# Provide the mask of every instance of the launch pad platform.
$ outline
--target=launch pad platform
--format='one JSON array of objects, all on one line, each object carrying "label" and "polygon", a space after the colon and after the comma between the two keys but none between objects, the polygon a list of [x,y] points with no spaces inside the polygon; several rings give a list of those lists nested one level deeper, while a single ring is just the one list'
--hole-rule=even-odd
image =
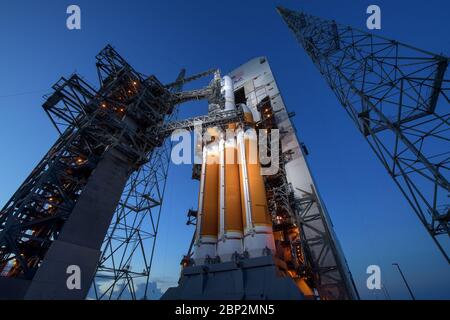
[{"label": "launch pad platform", "polygon": [[169,288],[161,299],[164,300],[303,300],[304,296],[295,284],[291,277],[288,276],[286,264],[282,261],[272,256],[260,256],[262,257],[251,258],[220,263],[216,263],[185,267],[182,272],[178,287]]}]

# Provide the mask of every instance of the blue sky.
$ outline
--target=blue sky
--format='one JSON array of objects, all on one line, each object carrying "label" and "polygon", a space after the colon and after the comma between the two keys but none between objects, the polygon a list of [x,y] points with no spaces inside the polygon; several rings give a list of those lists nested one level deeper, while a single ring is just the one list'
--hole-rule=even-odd
[{"label": "blue sky", "polygon": [[[66,76],[75,71],[96,85],[95,54],[109,42],[140,72],[154,74],[163,82],[172,81],[183,66],[191,74],[218,66],[224,74],[255,56],[267,55],[288,109],[297,113],[294,121],[299,135],[310,151],[309,162],[321,194],[326,204],[362,297],[370,299],[383,298],[382,294],[365,290],[366,268],[373,263],[381,266],[382,280],[392,298],[408,298],[408,294],[391,262],[400,264],[418,299],[450,298],[450,269],[392,181],[338,103],[335,97],[274,9],[279,4],[294,9],[303,9],[312,14],[364,29],[367,5],[378,4],[382,11],[382,29],[376,33],[437,53],[450,54],[449,29],[450,2],[444,0],[412,1],[360,1],[354,0],[256,1],[145,1],[141,0],[115,1],[26,1],[0,2],[0,113],[0,205],[4,204],[56,139],[57,134],[41,108],[43,94],[50,92],[51,85],[62,76]],[[162,286],[176,282],[179,274],[179,261],[187,249],[193,230],[185,225],[187,209],[197,207],[197,182],[191,180],[191,166],[172,166],[169,175],[169,187],[166,195],[152,276]],[[82,14],[82,31],[70,31],[65,28],[66,9],[69,4],[79,4]],[[181,107],[181,118],[206,112],[206,104],[190,103]]]}]

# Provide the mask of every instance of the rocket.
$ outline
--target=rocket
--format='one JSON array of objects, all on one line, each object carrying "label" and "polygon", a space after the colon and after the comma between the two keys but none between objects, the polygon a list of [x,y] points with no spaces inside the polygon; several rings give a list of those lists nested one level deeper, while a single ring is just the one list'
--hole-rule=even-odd
[{"label": "rocket", "polygon": [[[214,262],[223,262],[235,260],[242,255],[251,258],[275,253],[275,245],[271,219],[268,209],[265,187],[257,152],[257,138],[253,114],[245,104],[240,104],[244,114],[244,121],[240,123],[232,123],[228,125],[226,133],[216,128],[207,128],[207,132],[212,136],[211,140],[203,144],[199,199],[197,221],[193,259],[197,265]],[[236,110],[233,82],[229,76],[224,76],[222,80],[222,87],[221,92],[225,102],[225,107],[217,112]]]}]

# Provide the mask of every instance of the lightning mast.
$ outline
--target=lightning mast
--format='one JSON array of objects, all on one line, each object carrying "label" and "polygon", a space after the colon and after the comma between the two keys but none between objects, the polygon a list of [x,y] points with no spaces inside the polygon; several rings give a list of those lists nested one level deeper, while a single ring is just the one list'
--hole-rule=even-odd
[{"label": "lightning mast", "polygon": [[362,31],[327,20],[279,7],[278,11],[328,83],[344,108],[403,194],[447,261],[450,262],[448,250],[450,211],[448,197],[450,188],[449,177],[449,162],[450,158],[449,141],[450,137],[449,128],[449,80],[446,71],[449,62],[449,58]]}]

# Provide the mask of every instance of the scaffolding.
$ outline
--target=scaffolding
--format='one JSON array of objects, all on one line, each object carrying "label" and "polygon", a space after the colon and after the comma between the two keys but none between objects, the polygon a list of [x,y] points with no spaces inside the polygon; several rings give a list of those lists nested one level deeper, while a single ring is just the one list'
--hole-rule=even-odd
[{"label": "scaffolding", "polygon": [[448,200],[448,194],[450,187],[448,176],[450,153],[448,146],[449,136],[449,80],[446,74],[449,58],[442,55],[432,53],[395,41],[303,13],[281,8],[277,8],[280,14],[326,80],[344,108],[397,185],[432,238],[447,261],[450,262],[448,250],[450,211]]},{"label": "scaffolding", "polygon": [[[183,84],[214,73],[215,69],[186,78],[184,69],[173,84],[164,85],[154,76],[145,76],[135,70],[108,44],[95,58],[100,86],[98,90],[78,75],[60,79],[53,87],[54,92],[46,98],[43,108],[60,135],[58,140],[0,212],[0,287],[14,288],[1,292],[15,298],[40,299],[44,298],[73,299],[92,297],[99,299],[147,299],[154,252],[170,159],[171,142],[167,138],[173,130],[189,129],[199,121],[223,123],[241,117],[240,113],[229,114],[212,119],[205,117],[175,121],[177,105],[190,100],[214,99],[220,80],[217,76],[207,87],[196,90],[181,92]],[[74,263],[83,267],[83,290],[70,291],[66,286],[66,273],[61,264]]]}]

